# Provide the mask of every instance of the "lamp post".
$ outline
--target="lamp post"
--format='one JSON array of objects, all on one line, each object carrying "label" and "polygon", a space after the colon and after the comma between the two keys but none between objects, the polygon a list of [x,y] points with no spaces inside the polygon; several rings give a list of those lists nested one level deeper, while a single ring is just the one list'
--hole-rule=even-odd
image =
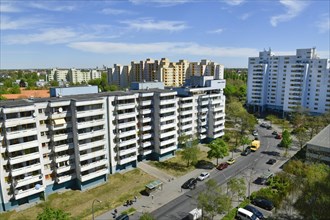
[{"label": "lamp post", "polygon": [[92,220],[94,220],[94,203],[96,202],[100,203],[103,202],[97,199],[94,199],[92,203]]}]

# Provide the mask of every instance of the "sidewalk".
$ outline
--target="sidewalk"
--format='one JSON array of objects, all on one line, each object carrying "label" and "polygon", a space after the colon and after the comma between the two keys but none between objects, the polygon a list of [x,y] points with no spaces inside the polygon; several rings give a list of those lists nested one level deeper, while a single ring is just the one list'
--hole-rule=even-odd
[{"label": "sidewalk", "polygon": [[[162,171],[147,164],[147,162],[140,162],[137,167],[158,179],[159,179],[163,182],[163,186],[162,190],[156,190],[153,194],[149,196],[145,196],[137,195],[138,198],[136,202],[133,202],[133,205],[129,206],[122,206],[117,207],[117,216],[122,212],[132,207],[136,209],[136,212],[129,218],[133,220],[138,220],[142,215],[142,214],[146,212],[150,213],[178,197],[186,192],[185,190],[181,190],[181,185],[186,181],[191,178],[195,178],[199,176],[201,172],[205,171],[210,172],[213,170],[196,169],[182,176],[176,178]],[[94,218],[98,220],[114,219],[114,210],[111,211]],[[224,162],[231,158],[231,154],[223,159],[219,159],[219,163]],[[240,156],[239,152],[234,154],[235,159]],[[204,146],[201,146],[201,149],[207,150]],[[213,163],[216,164],[216,159],[214,159]]]}]

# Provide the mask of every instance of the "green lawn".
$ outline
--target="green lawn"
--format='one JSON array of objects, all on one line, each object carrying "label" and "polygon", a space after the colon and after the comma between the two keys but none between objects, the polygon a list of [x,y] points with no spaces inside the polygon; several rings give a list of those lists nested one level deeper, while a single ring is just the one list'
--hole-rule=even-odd
[{"label": "green lawn", "polygon": [[[187,162],[182,159],[181,153],[182,152],[178,151],[176,152],[176,156],[165,161],[157,162],[159,161],[150,161],[149,164],[169,174],[169,175],[176,176],[176,177],[181,176],[195,169],[195,167],[193,165],[187,166]],[[204,159],[205,160],[210,160],[208,159],[207,158],[207,152],[205,151],[200,151],[200,153],[198,156],[198,160]]]},{"label": "green lawn", "polygon": [[134,196],[139,196],[141,191],[144,189],[145,185],[156,179],[152,176],[145,173],[139,169],[135,169],[123,174],[116,173],[118,174],[111,175],[107,183],[92,189],[83,192],[71,190],[60,194],[56,193],[49,196],[46,201],[33,207],[19,212],[13,211],[1,214],[0,215],[0,219],[17,220],[36,219],[37,214],[42,211],[45,206],[49,206],[53,208],[60,209],[72,214],[70,215],[75,219],[86,219],[90,220],[92,217],[92,210],[91,212],[92,201],[97,198],[103,202],[101,203],[94,203],[94,210],[95,216],[99,215],[105,212],[109,211],[122,204],[128,199],[133,199]]}]

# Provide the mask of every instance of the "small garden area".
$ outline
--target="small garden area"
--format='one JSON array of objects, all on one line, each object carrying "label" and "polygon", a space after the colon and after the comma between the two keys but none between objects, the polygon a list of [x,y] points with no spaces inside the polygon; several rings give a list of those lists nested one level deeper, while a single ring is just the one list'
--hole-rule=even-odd
[{"label": "small garden area", "polygon": [[[135,196],[140,195],[140,192],[145,189],[145,185],[151,181],[155,180],[155,178],[144,172],[139,169],[135,169],[123,174],[118,173],[111,175],[107,183],[86,191],[70,190],[66,192],[53,194],[47,197],[46,201],[35,206],[19,212],[13,211],[0,214],[0,219],[17,220],[36,219],[37,215],[46,207],[51,207],[55,209],[60,209],[71,214],[72,219],[84,219],[88,220],[92,218],[92,201],[95,199],[101,200],[101,203],[94,204],[94,210],[95,216],[99,215],[105,212],[109,211],[122,204],[129,199],[131,199]],[[126,210],[129,212],[134,210]]]}]

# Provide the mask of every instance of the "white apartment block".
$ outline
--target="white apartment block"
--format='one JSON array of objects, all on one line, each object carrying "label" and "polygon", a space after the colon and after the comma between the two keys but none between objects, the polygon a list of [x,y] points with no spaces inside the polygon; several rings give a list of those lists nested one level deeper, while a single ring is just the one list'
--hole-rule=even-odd
[{"label": "white apartment block", "polygon": [[102,77],[102,73],[101,70],[89,69],[77,69],[73,68],[69,69],[58,69],[54,68],[54,69],[48,71],[48,81],[55,81],[62,82],[67,83],[65,82],[72,83],[86,83],[90,80],[93,79],[97,79]]},{"label": "white apartment block", "polygon": [[133,81],[135,81],[130,77],[132,76],[131,71],[131,66],[123,66],[119,64],[114,64],[114,67],[112,68],[108,68],[107,71],[107,79],[109,84],[113,84],[118,86],[119,87],[124,88],[128,88]]},{"label": "white apartment block", "polygon": [[315,47],[307,49],[297,49],[295,55],[276,56],[271,50],[260,52],[258,57],[250,57],[248,68],[248,83],[247,102],[248,106],[256,111],[262,112],[268,110],[280,112],[284,114],[294,111],[299,106],[307,110],[313,114],[321,114],[330,111],[330,59],[322,59],[317,56]]},{"label": "white apartment block", "polygon": [[[138,86],[129,91],[123,92],[95,93],[72,95],[68,94],[56,97],[28,100],[4,101],[0,102],[0,182],[1,186],[0,197],[1,205],[0,211],[7,211],[27,203],[32,203],[55,192],[68,188],[83,190],[96,186],[108,180],[108,175],[136,167],[138,162],[145,159],[162,160],[175,155],[178,143],[178,137],[183,134],[194,136],[202,140],[206,140],[221,137],[224,133],[225,99],[223,92],[225,85],[225,80],[212,80],[213,76],[200,79],[194,77],[188,86],[171,90],[164,88],[164,84],[160,82],[152,82],[138,83]],[[84,89],[80,87],[72,87],[80,91]]]}]

